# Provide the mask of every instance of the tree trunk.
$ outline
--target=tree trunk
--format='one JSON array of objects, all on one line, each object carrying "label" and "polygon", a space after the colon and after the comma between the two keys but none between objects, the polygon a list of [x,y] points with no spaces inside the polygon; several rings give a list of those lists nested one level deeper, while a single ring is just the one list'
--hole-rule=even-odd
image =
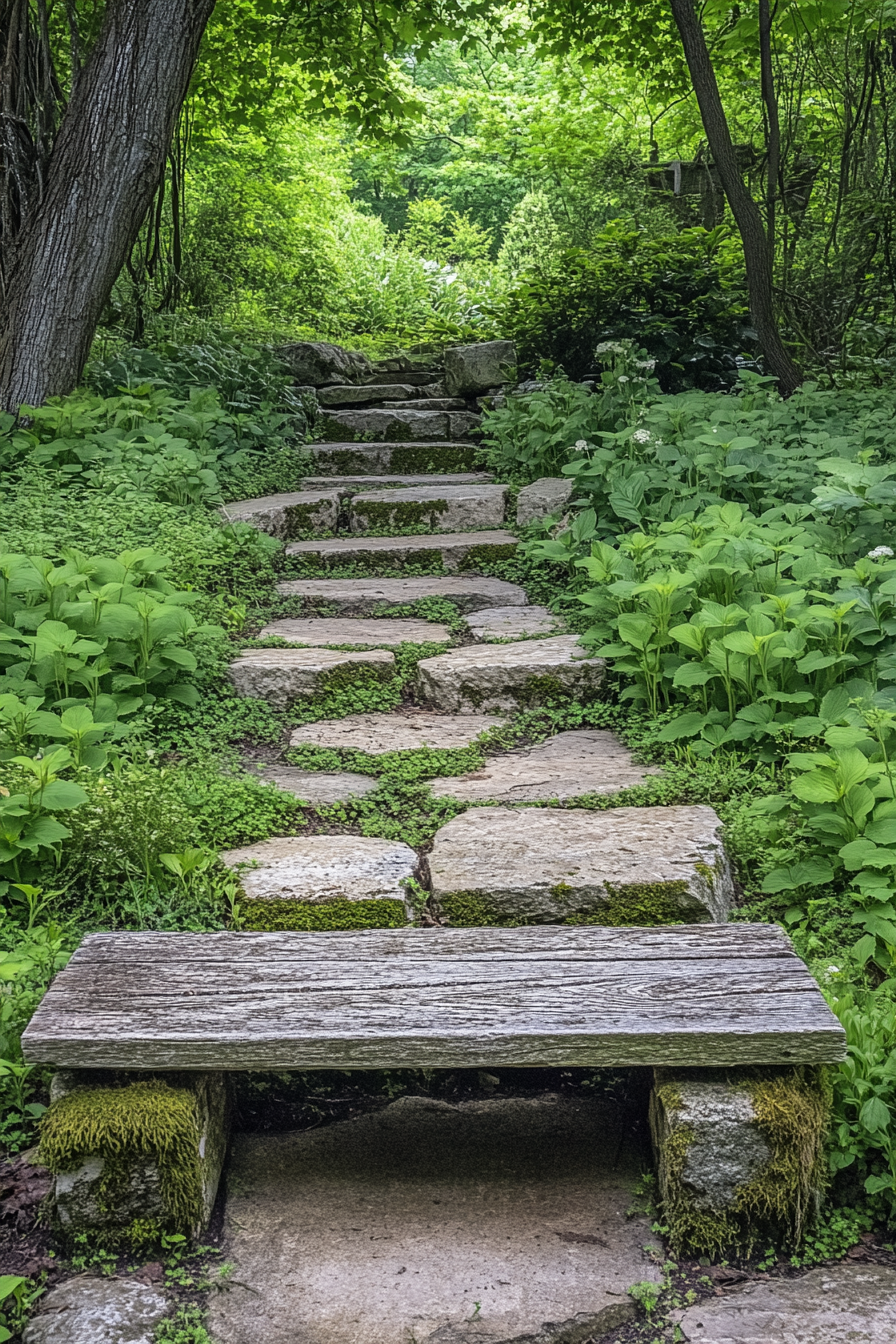
[{"label": "tree trunk", "polygon": [[678,28],[711,153],[742,240],[751,313],[767,368],[777,378],[783,395],[789,396],[802,383],[802,373],[787,351],[781,338],[774,306],[771,257],[760,211],[742,178],[702,26],[691,0],[670,0],[672,12]]},{"label": "tree trunk", "polygon": [[102,30],[78,79],[53,148],[42,202],[20,234],[9,276],[6,311],[0,338],[0,401],[11,411],[72,391],[82,373],[99,318],[155,193],[205,28],[216,0],[110,0]]}]

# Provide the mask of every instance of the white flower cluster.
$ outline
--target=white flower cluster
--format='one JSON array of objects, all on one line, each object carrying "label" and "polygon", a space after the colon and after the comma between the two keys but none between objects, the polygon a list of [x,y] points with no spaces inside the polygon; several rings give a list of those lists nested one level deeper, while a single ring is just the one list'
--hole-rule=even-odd
[{"label": "white flower cluster", "polygon": [[588,447],[587,440],[581,439],[576,442],[574,446],[575,450],[580,451],[586,451]]},{"label": "white flower cluster", "polygon": [[652,438],[650,431],[643,429],[637,429],[632,435],[633,442],[640,444],[646,444],[651,442]]},{"label": "white flower cluster", "polygon": [[875,559],[893,558],[894,554],[894,550],[886,545],[880,545],[868,553],[866,558]]},{"label": "white flower cluster", "polygon": [[636,368],[641,369],[647,372],[651,372],[655,369],[656,363],[655,358],[643,361],[636,361],[635,366]]},{"label": "white flower cluster", "polygon": [[629,347],[626,343],[619,342],[607,341],[597,345],[595,349],[595,355],[610,354],[626,354]]}]

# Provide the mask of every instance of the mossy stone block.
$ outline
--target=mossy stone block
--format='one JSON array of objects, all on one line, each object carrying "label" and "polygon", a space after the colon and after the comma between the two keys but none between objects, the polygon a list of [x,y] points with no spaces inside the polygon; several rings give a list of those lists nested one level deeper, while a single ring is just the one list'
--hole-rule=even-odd
[{"label": "mossy stone block", "polygon": [[205,1073],[158,1076],[122,1075],[99,1071],[64,1071],[54,1077],[50,1105],[42,1123],[40,1159],[55,1175],[53,1200],[57,1224],[67,1234],[90,1230],[112,1244],[137,1248],[156,1239],[162,1231],[197,1236],[210,1219],[229,1138],[229,1090],[224,1073]]},{"label": "mossy stone block", "polygon": [[749,1255],[759,1242],[797,1247],[820,1200],[825,1178],[824,1143],[829,1117],[829,1085],[822,1067],[789,1068],[697,1069],[656,1070],[650,1106],[650,1123],[664,1216],[674,1253],[694,1255]]}]

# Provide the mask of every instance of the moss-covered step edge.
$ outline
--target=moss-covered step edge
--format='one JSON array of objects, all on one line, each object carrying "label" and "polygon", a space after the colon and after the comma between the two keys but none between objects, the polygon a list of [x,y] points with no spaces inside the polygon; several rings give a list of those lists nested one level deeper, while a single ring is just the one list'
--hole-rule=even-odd
[{"label": "moss-covered step edge", "polygon": [[[705,911],[691,907],[681,907],[681,899],[690,895],[688,884],[680,880],[665,883],[606,886],[610,897],[603,902],[599,910],[586,913],[572,911],[561,923],[572,926],[631,927],[654,927],[705,922],[707,918]],[[524,927],[533,921],[511,916],[493,906],[479,891],[458,891],[438,898],[438,912],[454,927]],[[552,895],[561,900],[571,889],[561,883],[552,889]]]},{"label": "moss-covered step edge", "polygon": [[314,903],[287,899],[267,900],[241,900],[239,910],[240,926],[244,931],[259,932],[302,931],[328,931],[406,927],[408,923],[407,909],[403,901],[389,897],[369,900],[352,900],[341,898],[324,902]]},{"label": "moss-covered step edge", "polygon": [[475,444],[426,442],[414,443],[360,443],[355,447],[347,445],[326,443],[309,445],[318,472],[325,466],[326,473],[335,476],[379,474],[376,469],[382,468],[382,474],[451,474],[474,470],[482,461],[482,450]]}]

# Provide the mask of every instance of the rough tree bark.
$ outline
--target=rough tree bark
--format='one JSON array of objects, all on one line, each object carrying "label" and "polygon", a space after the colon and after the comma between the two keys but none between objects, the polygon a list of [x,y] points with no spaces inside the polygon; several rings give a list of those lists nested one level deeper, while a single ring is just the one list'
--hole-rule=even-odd
[{"label": "rough tree bark", "polygon": [[767,368],[777,378],[783,395],[790,395],[802,383],[802,373],[786,349],[781,337],[774,305],[772,266],[768,240],[760,211],[741,175],[721,97],[702,26],[692,0],[670,0],[672,12],[681,37],[685,56],[712,156],[742,240],[751,313]]},{"label": "rough tree bark", "polygon": [[11,411],[72,390],[82,373],[98,321],[156,190],[205,28],[216,0],[110,0],[102,30],[78,79],[55,142],[40,205],[20,233],[8,279],[7,304],[0,333],[0,401]]}]

